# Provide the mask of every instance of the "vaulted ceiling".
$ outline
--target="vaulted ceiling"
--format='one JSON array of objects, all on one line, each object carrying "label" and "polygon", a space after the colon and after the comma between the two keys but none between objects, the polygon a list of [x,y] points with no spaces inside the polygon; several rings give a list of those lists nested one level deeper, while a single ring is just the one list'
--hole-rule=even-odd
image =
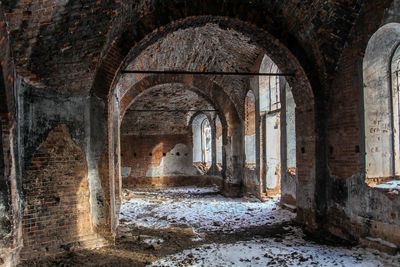
[{"label": "vaulted ceiling", "polygon": [[[126,69],[153,70],[178,70],[201,71],[223,71],[230,72],[251,71],[256,64],[258,58],[263,55],[262,50],[250,43],[248,38],[233,30],[224,30],[214,24],[208,24],[202,27],[196,27],[179,30],[171,33],[148,47],[131,62],[127,65]],[[237,106],[237,110],[241,110],[243,105],[248,86],[248,81],[246,76],[206,76],[206,78],[215,83],[225,91],[225,92]],[[141,79],[144,75],[135,75],[129,74],[123,76],[119,82],[120,94],[124,94],[130,87]],[[206,88],[198,88],[201,90]]]},{"label": "vaulted ceiling", "polygon": [[[41,1],[11,0],[2,2],[2,8],[5,13],[16,65],[18,73],[28,82],[38,87],[48,87],[63,93],[89,94],[93,87],[104,85],[106,88],[110,86],[117,69],[132,47],[154,30],[175,20],[185,17],[203,15],[229,17],[250,22],[270,33],[283,43],[299,60],[311,76],[314,69],[321,78],[334,71],[347,37],[360,11],[364,8],[375,8],[379,11],[388,6],[391,1],[352,0],[324,1],[320,0],[268,0],[234,1],[197,0],[193,1],[179,0],[144,0],[136,1],[90,0],[84,1],[74,0]],[[196,69],[201,70],[201,64],[220,70],[246,69],[260,51],[256,48],[240,44],[234,41],[237,36],[227,28],[224,33],[214,29],[208,33],[207,28],[202,31],[195,31],[187,25],[186,29],[173,34],[177,44],[171,42],[170,53],[164,54],[172,36],[160,35],[160,41],[154,45],[154,60],[145,66],[153,67],[159,64],[165,64],[166,57],[176,56],[177,67],[192,68],[196,62]],[[220,57],[205,53],[211,50],[220,53]],[[200,38],[200,42],[192,43],[189,38]],[[177,53],[177,47],[186,51],[183,55]],[[232,83],[241,83],[233,79]],[[146,50],[145,55],[151,55]],[[222,47],[217,49],[213,45]],[[235,98],[242,97],[236,94]]]},{"label": "vaulted ceiling", "polygon": [[188,131],[189,121],[192,115],[201,110],[214,110],[214,107],[203,97],[182,85],[176,84],[170,84],[153,87],[149,89],[139,96],[134,101],[126,112],[121,125],[121,133],[133,135],[147,135],[164,133],[169,134],[182,134]]}]

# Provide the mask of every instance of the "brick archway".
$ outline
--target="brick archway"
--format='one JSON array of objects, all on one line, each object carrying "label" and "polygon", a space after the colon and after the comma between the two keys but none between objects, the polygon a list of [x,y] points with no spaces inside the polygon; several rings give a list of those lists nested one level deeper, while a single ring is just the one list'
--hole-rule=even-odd
[{"label": "brick archway", "polygon": [[[303,68],[310,69],[308,64],[301,65],[297,58],[281,43],[262,29],[242,21],[219,17],[206,17],[192,17],[171,23],[151,32],[140,42],[134,42],[130,52],[125,51],[123,59],[121,47],[115,47],[119,52],[114,51],[112,62],[106,63],[107,55],[104,62],[107,66],[108,74],[99,69],[98,73],[102,78],[94,83],[93,94],[105,98],[107,94],[109,106],[108,112],[109,130],[108,140],[109,144],[109,177],[118,177],[115,166],[119,164],[113,155],[118,155],[118,143],[113,136],[118,136],[117,120],[120,115],[119,108],[116,103],[120,101],[125,106],[123,98],[116,90],[121,74],[119,70],[123,69],[146,47],[169,33],[179,29],[213,23],[224,29],[231,28],[249,37],[252,42],[266,50],[268,54],[282,72],[294,73],[294,77],[287,77],[287,81],[293,89],[293,93],[296,104],[296,137],[298,172],[299,185],[297,189],[299,193],[297,199],[298,221],[313,229],[318,228],[318,221],[316,213],[316,188],[317,182],[316,177],[318,168],[322,169],[325,161],[317,161],[317,153],[324,153],[323,149],[317,150],[317,142],[323,140],[316,138],[319,134],[316,123],[316,108],[311,84],[315,84],[316,89],[320,87],[319,81],[315,79],[316,75],[311,75],[313,80],[309,80]],[[111,202],[111,214],[115,214],[118,209],[118,200],[114,198],[120,193],[114,189],[119,185],[111,178]],[[232,166],[243,166],[243,153],[239,152],[234,158]],[[242,176],[241,169],[236,176]],[[237,171],[237,167],[233,167],[232,172]],[[142,75],[138,78],[146,77]]]},{"label": "brick archway", "polygon": [[[218,85],[207,79],[195,76],[177,75],[170,77],[152,75],[144,78],[133,86],[117,101],[113,101],[113,107],[116,103],[115,116],[109,121],[108,132],[111,144],[109,152],[110,158],[109,172],[111,179],[111,196],[110,200],[112,204],[111,207],[111,221],[112,229],[115,230],[118,223],[117,216],[119,210],[121,189],[120,170],[119,166],[120,162],[120,153],[119,149],[120,137],[120,125],[125,113],[131,104],[144,92],[156,86],[168,84],[179,84],[186,85],[192,91],[200,95],[210,103],[215,108],[223,126],[223,139],[224,155],[228,151],[232,150],[230,147],[233,140],[241,140],[241,132],[237,130],[241,125],[240,118],[233,104],[229,101],[229,97],[225,93]],[[232,162],[225,159],[230,156],[225,156],[223,159],[224,171],[223,175],[224,179],[224,188],[239,190],[239,183],[231,178],[233,177],[241,177],[240,170],[234,168]],[[241,150],[234,151],[229,154],[233,157],[240,157]]]}]

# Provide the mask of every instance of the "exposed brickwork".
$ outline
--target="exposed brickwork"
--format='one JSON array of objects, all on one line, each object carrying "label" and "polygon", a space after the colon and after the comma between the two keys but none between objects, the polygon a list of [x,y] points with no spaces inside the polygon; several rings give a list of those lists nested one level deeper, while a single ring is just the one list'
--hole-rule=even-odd
[{"label": "exposed brickwork", "polygon": [[[337,72],[331,77],[332,81],[329,97],[326,101],[330,105],[327,105],[327,135],[329,173],[331,177],[327,186],[329,199],[326,221],[326,228],[333,234],[349,240],[361,240],[368,236],[381,238],[398,246],[400,241],[399,234],[399,221],[397,216],[398,204],[398,197],[393,197],[382,191],[369,187],[365,182],[365,158],[363,112],[363,59],[368,42],[373,34],[381,25],[384,13],[384,8],[388,7],[391,1],[375,1],[364,5],[340,58],[338,65]],[[374,246],[374,244],[363,240],[364,244]],[[366,181],[371,184],[377,181]]]},{"label": "exposed brickwork", "polygon": [[151,177],[128,177],[123,180],[123,188],[148,187],[171,187],[194,186],[206,187],[211,186],[217,186],[222,187],[222,178],[218,176],[207,176],[201,175],[203,176],[173,176]]},{"label": "exposed brickwork", "polygon": [[[192,147],[191,142],[191,135],[187,134],[180,135],[174,135],[140,136],[133,136],[121,135],[121,150],[122,166],[127,167],[131,167],[131,172],[130,176],[137,177],[146,176],[146,172],[148,171],[150,165],[158,166],[161,162],[162,158],[166,156],[166,153],[170,152],[177,144],[185,144],[190,147]],[[178,158],[185,155],[174,155]]]},{"label": "exposed brickwork", "polygon": [[121,127],[121,134],[140,135],[178,134],[186,133],[191,135],[191,130],[188,126],[189,117],[197,110],[214,110],[209,100],[187,86],[172,84],[165,84],[149,88],[137,97],[125,114]]},{"label": "exposed brickwork", "polygon": [[[383,15],[383,8],[388,6],[388,1],[378,1],[380,2],[364,6],[364,12],[360,17],[356,27],[350,35],[349,42],[340,59],[338,71],[332,79],[333,81],[331,88],[329,100],[328,140],[330,153],[329,156],[329,164],[331,175],[338,178],[344,178],[363,171],[363,156],[360,151],[363,146],[363,130],[361,121],[363,117],[361,112],[362,108],[362,88],[363,84],[362,79],[362,62],[366,47],[369,40],[372,35],[378,28]],[[375,12],[375,10],[381,10],[381,12]]]},{"label": "exposed brickwork", "polygon": [[[246,112],[244,103],[250,80],[242,77],[225,77],[121,75],[117,70],[126,68],[235,71],[256,70],[259,57],[267,53],[282,72],[295,73],[294,77],[287,77],[296,103],[296,172],[298,183],[296,199],[289,195],[282,196],[283,202],[297,204],[297,220],[311,230],[321,227],[336,235],[349,239],[359,239],[368,234],[386,239],[400,246],[398,209],[400,200],[365,185],[362,104],[362,60],[367,42],[383,20],[384,10],[393,1],[351,0],[326,1],[314,0],[257,0],[253,1],[177,0],[148,0],[130,1],[108,0],[68,1],[14,1],[1,2],[0,19],[0,117],[7,117],[2,123],[2,147],[7,179],[7,191],[13,240],[11,247],[20,247],[18,207],[24,205],[23,232],[24,244],[23,257],[58,249],[63,245],[81,240],[92,233],[86,155],[101,154],[98,164],[90,164],[90,174],[99,173],[109,221],[101,231],[110,235],[117,225],[121,191],[119,164],[131,166],[133,178],[130,183],[139,183],[150,165],[160,164],[162,158],[179,143],[191,146],[190,131],[182,122],[191,114],[177,116],[167,124],[157,125],[153,115],[141,117],[142,128],[136,126],[141,120],[132,120],[129,131],[152,132],[152,137],[125,139],[124,132],[119,146],[119,127],[124,115],[129,116],[129,107],[138,96],[147,94],[147,100],[132,108],[215,107],[224,127],[215,131],[218,138],[224,131],[224,193],[239,195],[244,186],[257,193],[260,188],[254,180],[242,178],[265,174],[265,157],[259,173],[244,169],[243,142],[243,124],[245,120],[245,134],[255,134],[260,129],[246,122],[256,118],[256,112]],[[32,135],[25,138],[24,131],[19,132],[24,140],[16,140],[13,131],[32,124],[37,126],[63,123],[62,106],[51,119],[45,115],[16,117],[14,92],[18,93],[24,88],[13,88],[19,80],[14,74],[13,58],[19,75],[28,83],[63,93],[63,99],[69,100],[69,94],[82,94],[102,97],[106,109],[91,115],[74,129],[83,141],[85,151],[75,145],[65,125],[57,127],[37,149],[31,163],[31,147],[22,148],[19,144],[34,143]],[[179,95],[169,107],[160,101],[172,95],[151,94],[146,91],[156,86],[169,87],[172,83],[191,92]],[[182,177],[153,177],[145,183],[166,184],[183,183]],[[108,120],[107,136],[99,131],[94,119]],[[26,98],[21,104],[22,108],[34,109],[32,94],[22,95]],[[96,135],[109,140],[94,152],[95,141],[91,139]],[[23,182],[25,201],[19,198],[16,178]],[[28,167],[26,173],[17,174],[16,162]],[[175,132],[157,134],[158,125]],[[160,120],[167,121],[169,114],[158,115]],[[72,126],[77,118],[66,119]],[[289,167],[286,171],[293,172],[294,165]],[[92,106],[83,112],[93,112]],[[56,95],[43,94],[50,99]]]},{"label": "exposed brickwork", "polygon": [[[357,1],[310,1],[306,3],[295,1],[255,1],[250,4],[246,1],[219,2],[215,1],[192,1],[188,6],[185,1],[176,0],[167,2],[157,1],[136,1],[133,7],[134,12],[129,13],[128,18],[135,22],[124,31],[113,31],[109,38],[116,40],[110,48],[105,50],[114,53],[116,45],[122,47],[114,57],[107,56],[108,61],[116,58],[124,58],[131,47],[139,42],[155,29],[164,27],[169,22],[176,21],[188,16],[210,15],[235,18],[254,24],[271,33],[292,49],[295,54],[304,66],[311,70],[312,66],[304,55],[304,51],[318,63],[315,67],[316,73],[321,73],[325,68],[324,61],[328,62],[328,68],[333,69],[341,48],[345,41],[360,5]],[[100,64],[97,78],[103,82],[97,82],[95,89],[98,95],[106,95],[111,85],[112,80],[117,69],[105,60]],[[162,6],[162,14],[168,14],[167,17],[160,18],[158,6]],[[108,80],[104,78],[106,72],[110,73]],[[303,48],[298,49],[293,46],[299,44]],[[288,32],[287,36],[281,36]],[[322,53],[325,57],[319,57]],[[292,36],[297,39],[295,42]]]},{"label": "exposed brickwork", "polygon": [[245,135],[248,136],[255,134],[256,123],[255,114],[255,101],[254,96],[252,97],[246,96],[245,105],[245,109],[244,107],[245,113]]},{"label": "exposed brickwork", "polygon": [[[300,200],[301,205],[309,206],[313,201],[315,194],[313,185],[315,176],[316,161],[314,159],[316,152],[316,135],[315,133],[316,125],[313,120],[314,116],[313,98],[310,89],[310,85],[297,61],[294,59],[292,54],[282,46],[271,36],[239,21],[221,20],[218,18],[191,18],[184,21],[180,21],[170,25],[159,32],[154,32],[144,40],[138,49],[133,49],[122,67],[125,68],[146,46],[152,44],[162,37],[169,33],[182,27],[184,28],[190,25],[201,27],[209,23],[214,23],[223,28],[228,26],[250,35],[255,34],[262,40],[258,44],[272,53],[272,58],[277,60],[277,65],[282,66],[281,71],[287,71],[298,70],[296,79],[288,78],[288,82],[292,84],[295,99],[298,106],[298,113],[296,125],[300,125],[296,132],[300,135],[298,139],[301,153],[298,154],[299,162],[304,163],[298,172],[302,182],[301,186],[306,188],[304,196]],[[116,76],[115,85],[118,85],[118,89],[126,88],[119,92],[122,98],[119,102],[121,105],[121,117],[135,97],[148,88],[158,84],[179,82],[200,89],[199,91],[210,98],[218,110],[223,110],[227,123],[227,145],[237,149],[235,145],[236,141],[230,136],[238,135],[238,129],[241,128],[241,123],[237,120],[244,115],[243,108],[243,103],[230,103],[225,100],[233,98],[226,96],[225,89],[213,79],[200,78],[195,76],[182,76],[178,75],[153,77],[155,76],[136,75],[137,79],[131,78],[126,81],[136,82],[136,84],[128,89],[123,79],[118,83],[120,77]],[[243,155],[238,151],[231,155],[227,155],[227,159],[226,170],[228,174],[225,185],[227,190],[239,191],[240,184],[237,180],[243,175],[242,170],[242,159]],[[307,217],[312,223],[315,227],[315,219]],[[242,94],[247,91],[246,88],[242,88]],[[223,86],[230,87],[229,83]],[[144,61],[149,60],[144,57]],[[221,108],[220,105],[227,106]],[[307,124],[302,123],[307,120]]]},{"label": "exposed brickwork", "polygon": [[12,39],[13,50],[16,60],[16,66],[20,75],[30,82],[40,87],[47,86],[63,92],[80,93],[88,93],[92,84],[96,66],[99,60],[101,49],[104,44],[114,16],[118,15],[119,1],[99,0],[101,1],[7,1],[2,2],[5,10]]},{"label": "exposed brickwork", "polygon": [[23,220],[23,229],[24,247],[21,258],[25,258],[60,249],[60,246],[78,241],[92,234],[92,228],[89,201],[89,192],[87,176],[87,169],[85,156],[82,150],[73,143],[67,126],[61,125],[53,130],[48,136],[46,141],[37,148],[31,163],[28,167],[23,186],[26,198]]}]

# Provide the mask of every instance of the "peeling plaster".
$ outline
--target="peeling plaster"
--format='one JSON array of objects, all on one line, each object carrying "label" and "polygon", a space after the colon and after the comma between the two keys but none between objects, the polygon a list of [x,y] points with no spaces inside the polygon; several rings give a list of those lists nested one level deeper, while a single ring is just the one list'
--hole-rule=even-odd
[{"label": "peeling plaster", "polygon": [[194,175],[200,175],[196,168],[192,165],[192,153],[191,148],[184,144],[177,144],[174,148],[163,157],[159,166],[149,165],[146,175],[148,177],[169,176]]}]

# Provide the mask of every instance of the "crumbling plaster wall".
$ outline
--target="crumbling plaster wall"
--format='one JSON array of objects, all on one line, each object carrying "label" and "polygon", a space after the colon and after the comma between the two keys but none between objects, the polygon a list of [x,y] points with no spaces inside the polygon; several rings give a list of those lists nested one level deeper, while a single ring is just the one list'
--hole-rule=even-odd
[{"label": "crumbling plaster wall", "polygon": [[21,228],[22,224],[21,219],[21,209],[22,205],[21,196],[21,182],[17,173],[18,163],[16,159],[18,155],[16,137],[17,133],[12,113],[7,113],[0,117],[0,152],[3,152],[0,156],[1,173],[0,174],[1,180],[2,208],[1,217],[2,225],[1,229],[0,252],[0,262],[5,266],[13,266],[18,262],[19,258],[18,253],[22,245],[22,239]]},{"label": "crumbling plaster wall", "polygon": [[[399,216],[400,202],[398,195],[392,195],[368,186],[365,181],[366,177],[367,161],[365,157],[368,147],[364,145],[366,132],[364,132],[364,105],[363,96],[365,79],[368,77],[363,77],[363,63],[365,51],[372,35],[382,26],[381,22],[385,20],[383,16],[383,7],[387,7],[388,2],[374,2],[369,5],[365,5],[349,37],[349,44],[343,52],[337,68],[337,74],[333,77],[327,115],[327,137],[329,152],[328,158],[329,174],[326,180],[325,190],[318,191],[319,195],[327,200],[326,216],[323,220],[325,229],[338,236],[352,240],[359,240],[367,236],[378,237],[400,246],[400,220]],[[400,1],[394,1],[393,5],[398,5]],[[385,83],[379,83],[375,86],[381,86]],[[374,74],[371,69],[368,74]],[[339,110],[344,112],[335,112]]]},{"label": "crumbling plaster wall", "polygon": [[[86,3],[84,14],[75,11],[85,3],[73,0],[66,10],[57,8],[54,13],[50,12],[43,15],[42,19],[35,20],[42,11],[39,2],[29,7],[30,1],[5,1],[12,21],[10,28],[15,42],[16,56],[22,71],[29,69],[23,75],[37,82],[44,76],[45,82],[61,88],[71,92],[89,92],[92,79],[87,79],[87,69],[94,70],[100,53],[95,49],[103,45],[106,34],[103,30],[108,28],[110,14],[120,14],[117,10],[109,9],[102,13],[106,1],[94,1]],[[271,8],[260,8],[256,5],[246,5],[245,9],[240,1],[233,7],[225,2],[211,1],[193,1],[193,5],[185,5],[186,1],[171,1],[162,5],[168,15],[162,16],[156,7],[160,1],[135,1],[135,12],[129,12],[135,22],[145,17],[140,23],[132,23],[137,31],[128,28],[127,32],[137,32],[139,34],[125,35],[127,39],[131,38],[134,42],[139,42],[141,38],[151,32],[151,27],[157,28],[171,16],[173,21],[183,14],[197,14],[211,9],[225,17],[233,16],[250,21],[272,32],[285,43],[292,43],[298,55],[306,54],[310,57],[298,57],[301,62],[311,61],[308,67],[315,65],[318,73],[324,75],[325,63],[331,71],[336,68],[336,64],[354,20],[360,7],[360,2],[351,3],[336,1],[315,1],[311,3],[300,3],[296,1],[275,1],[273,5],[268,1],[261,1],[264,7],[271,6]],[[355,142],[363,152],[362,139],[357,139],[359,132],[359,112],[355,112],[349,101],[354,105],[361,102],[357,97],[352,97],[354,92],[348,87],[360,83],[359,75],[351,75],[358,72],[353,67],[359,68],[360,64],[358,60],[364,51],[362,50],[347,54],[339,66],[339,75],[335,78],[333,107],[346,107],[345,115],[331,107],[332,114],[329,114],[328,119],[335,118],[327,125],[330,144],[334,148],[328,164],[332,177],[349,177],[355,173],[361,172],[359,157]],[[316,172],[312,171],[315,166],[315,126],[312,121],[308,126],[298,126],[298,155],[300,169],[299,174],[301,182],[299,206],[303,209],[303,222],[313,211],[314,195],[326,195],[325,190],[314,190]],[[119,53],[112,50],[111,56],[114,68],[110,67],[108,75],[101,71],[97,74],[107,91],[111,84],[103,81],[113,80],[115,71],[120,65],[119,58],[124,58],[124,52]],[[305,96],[305,103],[299,103],[298,111],[301,118],[296,118],[300,123],[306,121],[306,118],[314,118],[313,107],[307,107],[312,101]],[[376,1],[378,4],[370,3],[365,5],[372,8],[368,14],[371,20],[380,15],[379,10],[390,1]],[[103,126],[101,121],[92,124],[89,136],[99,135],[104,137],[95,124]],[[85,16],[84,22],[89,22],[94,19],[105,23],[96,23],[95,27],[86,23],[74,24],[82,19],[80,15]],[[46,42],[58,32],[63,35],[61,42]],[[355,194],[367,202],[368,190]],[[89,46],[82,41],[81,34],[89,37],[91,41]],[[361,30],[352,36],[356,40],[366,34]],[[63,63],[69,63],[72,54],[75,61],[68,65],[69,71],[65,71]],[[239,155],[233,154],[236,159],[227,159],[236,163],[242,163]],[[334,186],[335,190],[346,192],[349,187]],[[364,176],[354,183],[354,188],[358,188],[358,184],[363,184]],[[108,184],[108,178],[114,176],[106,172],[104,184]],[[74,40],[74,42],[64,47],[66,38]],[[99,147],[94,140],[89,151],[97,151],[92,147]],[[127,48],[120,49],[127,54],[131,44],[127,42]],[[104,112],[98,111],[96,117],[104,118]],[[28,30],[20,25],[36,25]],[[31,60],[26,52],[35,51]],[[335,201],[348,197],[339,194]],[[323,203],[330,202],[322,197],[318,202]],[[111,158],[109,151],[105,151],[105,158]],[[331,191],[329,183],[322,188]],[[57,75],[48,76],[55,68]],[[104,65],[109,67],[109,61],[104,60]],[[96,166],[97,160],[87,165]],[[270,22],[265,21],[266,16],[272,18]],[[84,53],[94,47],[93,53]],[[115,145],[112,141],[106,150]],[[119,34],[116,29],[110,35]],[[307,23],[298,23],[299,18]],[[328,181],[325,176],[319,180]],[[143,21],[156,23],[146,23],[143,28]],[[368,34],[373,26],[368,26]],[[112,43],[113,38],[109,38],[108,43]],[[264,13],[258,16],[257,10]],[[87,31],[92,28],[90,34],[86,35]],[[298,39],[301,47],[297,49]],[[42,127],[37,127],[40,134]],[[356,119],[347,121],[348,117]],[[183,6],[182,10],[174,9]],[[227,146],[228,152],[233,149]],[[363,25],[369,25],[366,20]],[[71,80],[76,82],[71,86]],[[300,95],[300,90],[294,93]],[[341,151],[340,146],[346,147]],[[25,16],[30,17],[27,22]],[[78,77],[74,74],[76,69]],[[322,89],[317,86],[315,90]],[[80,59],[85,55],[85,60]],[[312,68],[307,70],[312,73]],[[99,28],[103,29],[99,34]],[[91,155],[95,158],[99,155]],[[348,59],[353,57],[357,60]],[[95,170],[93,176],[97,175]],[[154,14],[150,11],[154,9]],[[277,18],[284,14],[282,18]],[[41,27],[42,22],[45,26]],[[28,48],[32,45],[33,49]]]},{"label": "crumbling plaster wall", "polygon": [[283,78],[280,79],[281,93],[281,105],[282,109],[281,116],[281,162],[282,166],[281,181],[281,201],[283,203],[295,206],[296,202],[296,190],[298,181],[296,175],[296,140],[295,117],[295,108],[296,106],[289,86]]},{"label": "crumbling plaster wall", "polygon": [[[91,216],[89,224],[99,232],[110,232],[106,227],[108,220],[108,205],[105,200],[105,195],[109,193],[103,188],[99,177],[98,162],[100,155],[105,143],[106,132],[104,114],[104,104],[94,97],[62,94],[50,89],[38,89],[20,80],[18,101],[19,105],[18,112],[18,135],[19,172],[22,178],[22,183],[29,186],[29,192],[39,191],[42,198],[51,197],[51,192],[40,191],[40,183],[29,184],[33,176],[29,172],[35,159],[41,165],[52,167],[57,166],[57,158],[38,155],[38,149],[45,141],[53,130],[62,124],[66,125],[70,133],[72,141],[83,152],[83,157],[76,161],[60,157],[60,161],[65,164],[70,164],[70,169],[77,168],[82,172],[82,179],[87,182],[90,194],[85,212]],[[29,206],[28,186],[23,189],[22,203],[24,210],[24,229],[34,228],[39,226],[30,223],[29,219],[32,215],[26,210]],[[46,174],[46,168],[37,168],[34,173],[36,178]],[[50,182],[50,186],[57,191],[57,185],[56,180],[63,177],[55,177]],[[65,245],[62,240],[49,245],[53,250],[56,246]],[[54,238],[63,232],[57,232],[57,226],[55,226]],[[64,242],[75,242],[73,238]],[[27,251],[26,256],[32,256]],[[60,186],[61,197],[63,190]],[[51,148],[51,141],[49,150],[58,148]],[[47,204],[43,201],[42,206]],[[59,225],[60,230],[63,225]]]},{"label": "crumbling plaster wall", "polygon": [[367,48],[363,63],[364,97],[366,161],[366,171],[367,179],[375,179],[392,177],[400,174],[399,164],[400,160],[399,152],[397,152],[398,134],[395,132],[394,123],[398,122],[397,117],[398,117],[397,102],[393,102],[393,97],[396,93],[397,88],[392,85],[391,63],[392,57],[400,41],[400,23],[391,23],[383,26],[372,36]]},{"label": "crumbling plaster wall", "polygon": [[6,174],[3,149],[2,127],[0,127],[0,237],[1,243],[7,242],[7,238],[10,238],[11,230],[10,209],[10,203],[9,184],[6,177]]}]

